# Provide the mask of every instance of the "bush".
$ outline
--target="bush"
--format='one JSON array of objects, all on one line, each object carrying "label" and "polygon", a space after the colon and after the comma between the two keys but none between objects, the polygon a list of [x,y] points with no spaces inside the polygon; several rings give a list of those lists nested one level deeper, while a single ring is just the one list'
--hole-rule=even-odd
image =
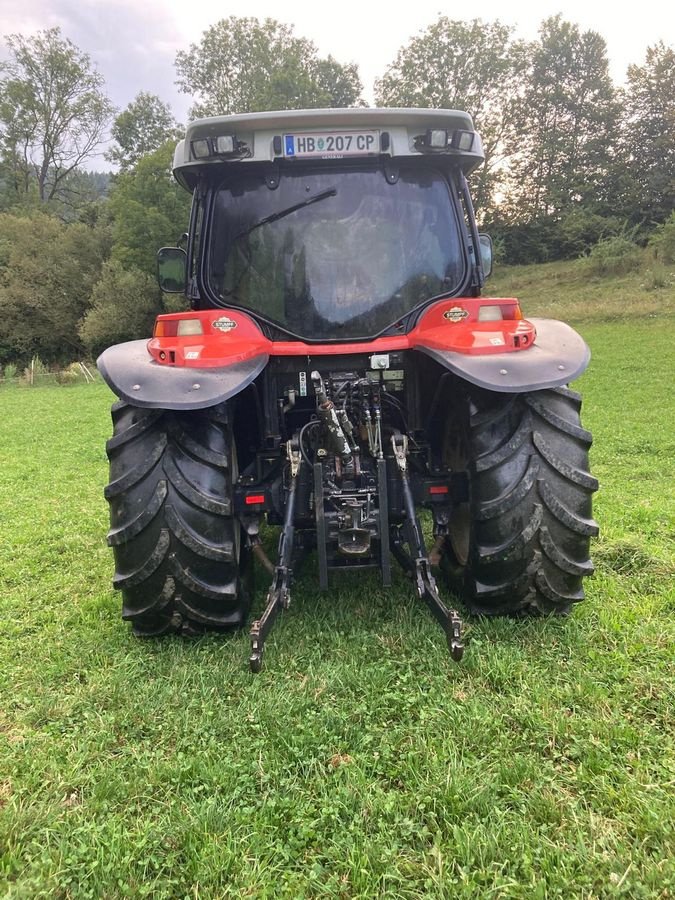
[{"label": "bush", "polygon": [[112,344],[151,336],[156,315],[163,312],[162,297],[154,278],[137,269],[125,269],[118,261],[110,261],[103,266],[101,278],[95,286],[91,297],[92,305],[80,324],[79,333],[84,345],[95,355]]},{"label": "bush", "polygon": [[675,263],[675,212],[673,212],[668,220],[659,226],[655,231],[649,241],[649,247],[660,262],[664,264],[668,264]]},{"label": "bush", "polygon": [[647,270],[644,281],[640,286],[647,291],[654,291],[675,286],[675,272],[671,271],[667,267],[657,265]]},{"label": "bush", "polygon": [[585,209],[574,209],[561,219],[556,231],[555,237],[557,245],[556,257],[561,258],[575,258],[587,252],[600,241],[606,240],[620,233],[623,225],[619,219],[603,216]]},{"label": "bush", "polygon": [[18,367],[12,363],[5,364],[3,376],[6,382],[13,381],[17,377]]},{"label": "bush", "polygon": [[540,216],[530,221],[517,224],[510,224],[497,220],[487,223],[485,229],[490,232],[494,243],[501,245],[502,258],[505,263],[511,265],[539,263],[565,259],[574,259],[587,252],[598,242],[617,235],[625,226],[618,218],[605,216],[582,209],[574,209],[561,216]]},{"label": "bush", "polygon": [[34,380],[49,373],[48,367],[44,364],[39,356],[35,355],[32,359],[30,365],[24,369],[23,376],[24,380],[28,383],[34,383]]},{"label": "bush", "polygon": [[586,258],[586,265],[590,273],[597,275],[618,275],[630,273],[640,268],[643,260],[643,252],[638,246],[626,237],[618,235],[601,240],[593,246],[589,254]]},{"label": "bush", "polygon": [[83,376],[70,368],[69,369],[57,372],[55,376],[55,382],[61,386],[71,386],[80,382],[83,380]]}]

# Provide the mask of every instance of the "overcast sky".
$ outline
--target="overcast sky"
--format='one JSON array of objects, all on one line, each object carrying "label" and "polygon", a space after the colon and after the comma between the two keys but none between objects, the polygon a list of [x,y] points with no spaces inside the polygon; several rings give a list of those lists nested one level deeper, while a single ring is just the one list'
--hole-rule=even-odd
[{"label": "overcast sky", "polygon": [[585,0],[543,0],[536,4],[518,0],[505,4],[499,0],[479,0],[462,10],[435,0],[412,0],[394,11],[392,7],[355,0],[281,3],[277,0],[233,0],[228,4],[211,0],[76,0],[0,0],[0,34],[29,33],[53,26],[60,26],[64,35],[89,54],[106,81],[107,93],[118,108],[126,106],[141,90],[150,91],[170,103],[177,118],[185,122],[191,99],[176,90],[174,62],[176,52],[199,40],[203,30],[228,15],[271,17],[294,25],[296,35],[312,39],[323,56],[331,54],[342,63],[355,62],[359,67],[367,101],[373,102],[373,82],[391,62],[400,46],[443,14],[451,18],[481,18],[486,21],[498,20],[514,26],[519,37],[534,38],[541,20],[558,12],[583,28],[597,30],[607,41],[612,75],[617,82],[623,81],[628,64],[643,62],[647,46],[661,40],[670,45],[675,44],[675,3],[647,0],[635,4],[592,2]]}]

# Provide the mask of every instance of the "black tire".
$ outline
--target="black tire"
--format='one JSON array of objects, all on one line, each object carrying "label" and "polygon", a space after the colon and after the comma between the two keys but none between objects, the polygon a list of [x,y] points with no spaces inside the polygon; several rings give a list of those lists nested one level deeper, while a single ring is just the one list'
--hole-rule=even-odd
[{"label": "black tire", "polygon": [[589,473],[588,452],[593,437],[580,425],[581,396],[565,387],[516,395],[476,392],[474,398],[465,398],[463,427],[448,429],[446,449],[451,467],[462,456],[469,473],[469,501],[456,510],[446,545],[445,568],[452,588],[462,595],[472,613],[488,615],[568,613],[572,605],[584,599],[583,578],[594,571],[589,556],[590,539],[599,532],[592,518],[592,495],[598,488],[597,480]]},{"label": "black tire", "polygon": [[107,537],[115,555],[114,587],[123,592],[122,618],[131,621],[135,633],[144,637],[172,633],[194,634],[213,629],[226,630],[245,624],[250,605],[249,575],[251,568],[238,523],[232,516],[232,485],[236,460],[227,404],[200,411],[180,412],[141,409],[119,401],[112,406],[114,432],[106,447],[110,465],[110,482],[104,491],[110,506],[111,527]]}]

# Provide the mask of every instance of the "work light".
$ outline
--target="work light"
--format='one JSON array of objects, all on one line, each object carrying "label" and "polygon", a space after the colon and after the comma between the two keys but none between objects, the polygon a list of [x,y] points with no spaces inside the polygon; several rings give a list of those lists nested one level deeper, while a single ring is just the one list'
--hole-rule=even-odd
[{"label": "work light", "polygon": [[444,130],[433,130],[427,130],[425,142],[427,146],[436,149],[442,149],[446,147],[448,142],[448,133]]}]

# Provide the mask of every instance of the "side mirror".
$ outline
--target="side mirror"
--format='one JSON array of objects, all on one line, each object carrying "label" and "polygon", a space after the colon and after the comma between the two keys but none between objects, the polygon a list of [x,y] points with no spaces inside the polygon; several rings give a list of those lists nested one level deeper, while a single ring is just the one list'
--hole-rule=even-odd
[{"label": "side mirror", "polygon": [[166,293],[182,293],[186,290],[187,257],[186,252],[182,249],[174,247],[166,247],[159,250],[157,256],[157,278],[160,289]]},{"label": "side mirror", "polygon": [[480,254],[484,276],[487,278],[492,272],[493,258],[493,246],[491,237],[487,234],[481,233],[479,234]]}]

